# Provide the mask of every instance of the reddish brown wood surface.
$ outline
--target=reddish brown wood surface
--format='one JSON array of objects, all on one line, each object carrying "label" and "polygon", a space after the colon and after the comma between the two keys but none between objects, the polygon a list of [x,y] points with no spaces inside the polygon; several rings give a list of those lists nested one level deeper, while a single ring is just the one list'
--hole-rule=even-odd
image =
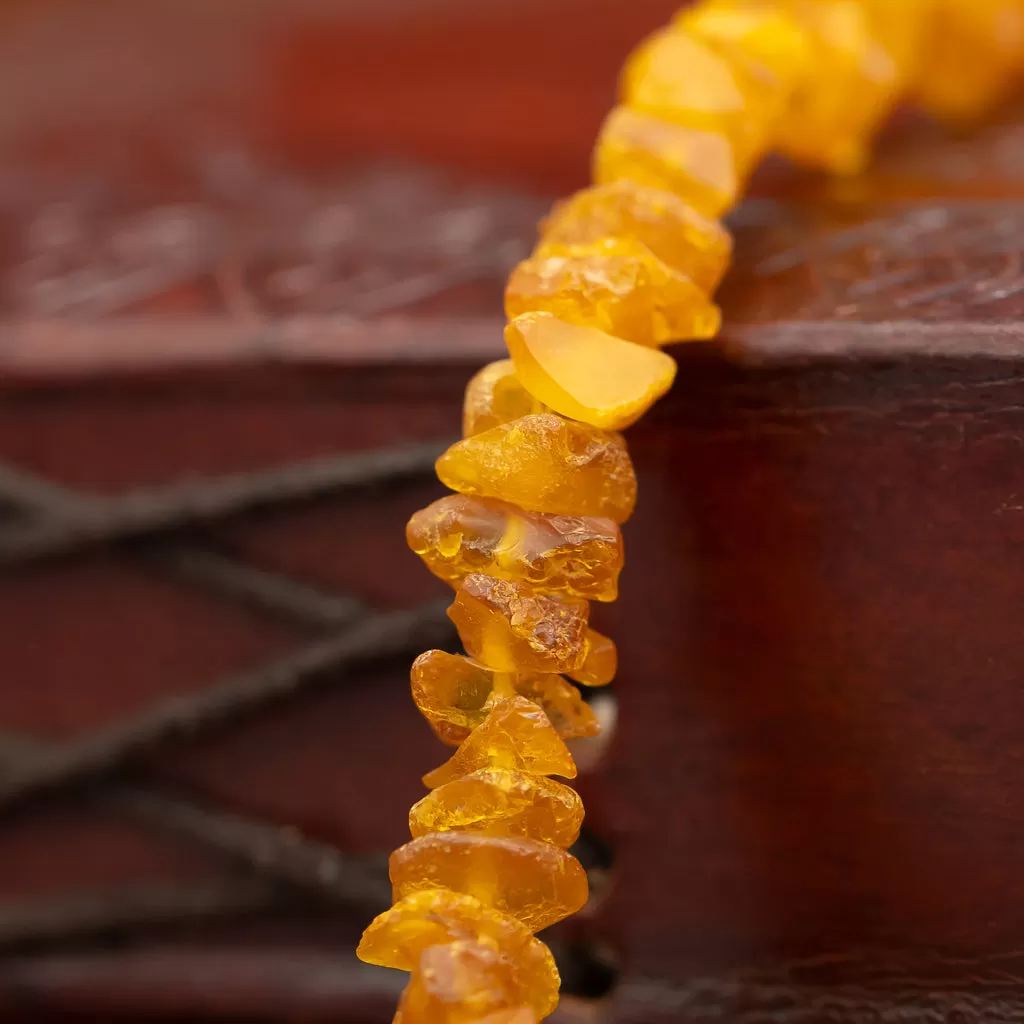
[{"label": "reddish brown wood surface", "polygon": [[[581,780],[592,828],[613,859],[595,869],[593,906],[553,937],[571,968],[581,948],[618,965],[618,985],[600,1004],[568,1000],[563,1016],[613,1020],[875,1021],[1014,1020],[1024,1015],[1019,973],[1021,819],[1022,538],[1021,135],[1012,113],[967,141],[912,123],[885,144],[871,176],[851,184],[774,173],[736,218],[739,263],[722,296],[731,322],[721,345],[682,349],[678,387],[631,436],[642,487],[621,602],[597,613],[623,653],[615,737]],[[627,45],[664,18],[672,5],[554,3],[414,4],[66,3],[4,8],[0,77],[0,172],[0,462],[63,487],[116,500],[133,491],[454,435],[462,383],[499,348],[501,276],[528,243],[545,196],[584,180],[588,146]],[[341,673],[193,739],[172,737],[100,779],[94,746],[163,697],[203,698],[217,681],[345,632],[259,609],[185,572],[196,550],[389,613],[444,594],[401,546],[403,520],[440,489],[424,476],[356,492],[327,494],[125,542],[62,555],[57,511],[83,530],[90,509],[22,477],[21,510],[0,517],[0,724],[0,758],[0,1015],[3,1019],[386,1020],[396,980],[357,968],[349,951],[370,910],[339,898],[336,853],[376,855],[400,843],[419,774],[443,755],[408,702],[404,655]],[[50,772],[93,781],[46,794],[38,758]],[[31,519],[36,546],[56,545],[53,558],[30,561],[22,528]]]}]

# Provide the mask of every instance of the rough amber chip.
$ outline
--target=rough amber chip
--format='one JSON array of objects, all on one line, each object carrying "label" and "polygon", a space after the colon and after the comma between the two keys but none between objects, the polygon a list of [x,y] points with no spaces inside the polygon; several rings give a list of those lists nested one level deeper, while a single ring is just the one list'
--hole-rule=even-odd
[{"label": "rough amber chip", "polygon": [[516,377],[514,365],[511,360],[501,360],[487,365],[472,378],[466,388],[463,412],[463,437],[469,437],[529,414],[544,411],[544,406],[530,395]]},{"label": "rough amber chip", "polygon": [[630,517],[636,501],[636,479],[622,435],[600,430],[547,413],[526,416],[456,443],[437,461],[437,475],[448,488],[464,493],[503,499],[527,510],[554,514],[607,517],[620,524]]},{"label": "rough amber chip", "polygon": [[472,732],[447,762],[423,777],[423,783],[431,789],[484,768],[502,768],[527,772],[537,775],[557,775],[568,778],[576,777],[576,766],[568,749],[543,710],[527,698],[513,697],[496,704],[489,713],[485,722]]},{"label": "rough amber chip", "polygon": [[609,684],[615,677],[617,670],[617,650],[613,641],[608,637],[590,628],[587,638],[587,653],[583,665],[571,674],[573,679],[587,686],[598,687]]},{"label": "rough amber chip", "polygon": [[512,272],[505,294],[505,310],[510,319],[533,312],[547,312],[568,323],[589,326],[641,345],[657,345],[673,341],[704,339],[717,335],[721,322],[720,311],[699,286],[667,265],[638,240],[609,238],[585,245],[559,246],[549,242]]},{"label": "rough amber chip", "polygon": [[446,888],[473,896],[500,912],[514,916],[534,932],[549,926],[579,910],[586,902],[588,893],[587,876],[579,862],[560,847],[531,839],[486,836],[472,833],[450,832],[419,837],[394,852],[390,859],[390,875],[396,901],[414,892],[425,889]]},{"label": "rough amber chip", "polygon": [[[412,665],[411,686],[414,702],[443,742],[458,745],[468,737],[471,731],[484,722],[495,703],[511,696],[523,696],[540,706],[562,739],[584,738],[598,735],[599,724],[594,714],[575,688],[558,675],[497,673],[476,664],[465,657],[434,650],[423,653]],[[586,661],[580,671],[586,672]]]},{"label": "rough amber chip", "polygon": [[983,113],[1019,83],[1020,70],[1024,62],[1024,5],[1018,0],[932,0],[922,45],[925,58],[921,62],[913,89],[916,99],[933,114],[954,121],[970,120]]},{"label": "rough amber chip", "polygon": [[514,971],[515,989],[541,1018],[553,1011],[558,1002],[559,976],[553,957],[547,947],[533,936],[529,929],[515,918],[499,913],[471,896],[440,888],[414,892],[377,917],[364,932],[356,954],[365,962],[405,971],[417,970],[423,952],[430,947],[462,940],[474,940],[498,952]]},{"label": "rough amber chip", "polygon": [[503,836],[525,836],[567,848],[577,840],[584,815],[582,801],[573,789],[552,779],[509,769],[487,768],[453,780],[435,789],[411,808],[409,820],[411,834],[415,837],[431,833],[458,831]]},{"label": "rough amber chip", "polygon": [[732,242],[730,234],[720,223],[704,216],[675,194],[627,180],[620,180],[586,189],[557,204],[542,226],[542,243],[537,253],[548,252],[547,246],[586,245],[610,237],[635,238],[666,264],[690,279],[708,295],[717,287],[731,260]]},{"label": "rough amber chip", "polygon": [[620,106],[613,109],[603,125],[594,155],[594,179],[599,184],[625,179],[674,193],[705,215],[715,218],[734,205],[744,179],[731,142],[725,132],[697,129],[671,122],[642,111]]},{"label": "rough amber chip", "polygon": [[618,579],[623,563],[622,536],[617,526],[608,518],[549,515],[527,512],[502,501],[452,494],[415,513],[405,529],[409,547],[422,558],[433,573],[456,587],[470,573],[482,573],[506,580],[525,582],[548,594],[564,594],[589,600],[612,601],[617,597]]},{"label": "rough amber chip", "polygon": [[743,174],[764,154],[773,127],[782,111],[786,93],[773,76],[757,72],[747,63],[731,58],[729,54],[677,24],[657,31],[637,48],[626,63],[621,88],[623,105],[693,128],[724,133],[732,143],[733,151]]},{"label": "rough amber chip", "polygon": [[861,0],[779,0],[780,7],[790,13],[807,31],[812,45],[814,72],[792,95],[787,113],[777,126],[778,146],[793,159],[840,173],[854,173],[864,166],[872,137],[898,100],[900,81],[897,66],[883,45]]},{"label": "rough amber chip", "polygon": [[586,652],[586,627],[589,605],[580,599],[550,597],[539,594],[526,584],[497,579],[481,574],[471,574],[463,579],[448,612],[468,653],[478,662],[498,672],[520,672],[561,673],[574,670],[582,665]]},{"label": "rough amber chip", "polygon": [[506,327],[505,339],[520,378],[529,391],[551,408],[568,417],[607,430],[620,430],[632,424],[671,388],[676,372],[676,361],[662,351],[629,343],[595,328],[569,323],[549,313],[537,312],[520,315]]}]

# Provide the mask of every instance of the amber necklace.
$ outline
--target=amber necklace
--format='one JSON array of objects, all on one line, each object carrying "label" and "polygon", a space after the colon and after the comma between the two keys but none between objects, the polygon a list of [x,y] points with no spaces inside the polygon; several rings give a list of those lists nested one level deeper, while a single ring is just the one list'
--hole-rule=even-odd
[{"label": "amber necklace", "polygon": [[365,961],[412,972],[398,1012],[404,1024],[535,1024],[557,1005],[559,978],[550,951],[533,933],[577,911],[587,900],[586,872],[567,850],[578,836],[584,812],[577,793],[549,776],[574,777],[577,769],[564,740],[596,734],[597,720],[567,677],[590,687],[609,683],[617,670],[615,644],[588,626],[589,601],[613,601],[624,559],[620,529],[636,503],[636,480],[621,430],[636,421],[672,384],[677,365],[660,344],[715,336],[721,317],[710,297],[731,261],[731,238],[717,219],[734,205],[753,166],[770,150],[840,174],[861,169],[878,126],[907,95],[933,114],[957,118],[974,116],[999,98],[1024,63],[1024,0],[704,0],[643,43],[626,63],[619,104],[604,123],[594,157],[595,185],[558,205],[542,226],[539,246],[512,274],[506,293],[509,360],[488,365],[467,386],[463,438],[439,459],[438,476],[454,493],[412,516],[408,544],[457,593],[449,612],[469,657],[430,650],[413,663],[413,699],[440,739],[459,748],[446,763],[423,778],[430,791],[409,813],[412,841],[392,854],[390,867],[396,905],[369,925],[358,950]]}]

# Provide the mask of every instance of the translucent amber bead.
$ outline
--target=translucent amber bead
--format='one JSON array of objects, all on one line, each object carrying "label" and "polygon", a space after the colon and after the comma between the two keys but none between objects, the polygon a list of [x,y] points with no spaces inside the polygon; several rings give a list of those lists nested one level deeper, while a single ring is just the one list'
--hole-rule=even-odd
[{"label": "translucent amber bead", "polygon": [[483,724],[473,731],[448,761],[423,777],[424,784],[430,788],[436,788],[454,779],[463,777],[485,768],[504,768],[539,775],[557,775],[568,778],[576,777],[576,766],[567,748],[542,709],[528,699],[515,697],[496,704]]},{"label": "translucent amber bead", "polygon": [[743,178],[732,143],[723,132],[696,129],[674,123],[641,111],[620,106],[613,109],[602,127],[594,155],[594,180],[599,184],[625,179],[674,193],[692,205],[698,212],[711,217],[719,216],[735,204]]},{"label": "translucent amber bead", "polygon": [[926,58],[922,61],[914,86],[915,97],[931,113],[952,120],[968,120],[982,113],[1000,99],[1018,82],[1024,58],[1024,5],[1018,0],[932,0],[932,8],[922,45]]},{"label": "translucent amber bead", "polygon": [[513,271],[505,295],[505,307],[508,318],[539,311],[550,313],[569,323],[594,327],[620,338],[643,345],[657,345],[672,341],[712,338],[718,331],[722,320],[719,309],[696,284],[661,261],[640,241],[628,239],[605,239],[591,244],[560,246],[548,243]]},{"label": "translucent amber bead", "polygon": [[[435,650],[423,653],[412,665],[411,686],[414,702],[440,738],[453,746],[462,743],[475,728],[483,723],[496,703],[511,696],[523,696],[540,706],[562,739],[591,737],[599,732],[598,721],[577,690],[559,675],[498,673],[485,668],[464,657]],[[580,673],[586,671],[588,656]]]},{"label": "translucent amber bead", "polygon": [[471,379],[466,389],[463,412],[463,437],[469,437],[529,414],[544,411],[544,407],[526,391],[515,375],[515,369],[511,360],[501,360],[487,365]]},{"label": "translucent amber bead", "polygon": [[635,50],[625,66],[621,91],[623,105],[693,128],[724,133],[730,141],[737,161],[744,175],[767,148],[771,130],[782,109],[786,94],[775,78],[752,68],[678,25],[657,31]]},{"label": "translucent amber bead", "polygon": [[599,687],[609,684],[615,677],[617,670],[617,650],[613,641],[608,637],[590,628],[587,639],[587,652],[583,665],[572,673],[572,678],[585,685],[592,687]]},{"label": "translucent amber bead", "polygon": [[926,49],[926,32],[936,16],[936,0],[900,0],[900,4],[893,4],[891,0],[862,0],[874,33],[894,63],[899,84],[901,89],[915,81],[926,60],[932,61]]},{"label": "translucent amber bead", "polygon": [[585,659],[588,606],[584,600],[542,596],[527,585],[498,579],[481,574],[471,574],[461,582],[448,614],[456,627],[467,653],[478,662],[498,672],[517,672],[561,673],[576,670]]},{"label": "translucent amber bead", "polygon": [[636,479],[622,435],[603,431],[547,413],[529,415],[456,443],[437,461],[437,475],[448,488],[464,493],[504,499],[527,510],[565,515],[607,517],[620,524],[630,517],[636,500]]},{"label": "translucent amber bead", "polygon": [[622,537],[618,527],[609,519],[597,517],[557,516],[525,512],[515,506],[492,499],[455,495],[444,498],[413,515],[406,529],[407,543],[435,575],[456,587],[470,573],[483,573],[505,580],[527,582],[543,592],[610,602],[617,597],[618,579],[623,563]]},{"label": "translucent amber bead", "polygon": [[364,932],[357,951],[358,958],[368,963],[405,971],[417,971],[423,953],[430,947],[459,941],[473,940],[498,952],[515,970],[513,981],[517,991],[524,996],[538,1016],[543,1017],[552,1012],[558,1001],[559,975],[550,951],[517,919],[497,912],[474,897],[444,889],[428,889],[411,894],[377,917]]},{"label": "translucent amber bead", "polygon": [[471,832],[501,836],[525,836],[567,848],[577,840],[584,815],[582,801],[571,787],[547,778],[514,770],[487,768],[453,780],[437,788],[412,807],[409,820],[411,834],[415,837],[428,834],[452,831]]},{"label": "translucent amber bead", "polygon": [[579,910],[586,902],[588,893],[587,876],[579,862],[560,847],[527,838],[492,837],[470,833],[450,832],[419,837],[394,852],[390,859],[390,874],[396,902],[414,892],[426,889],[444,888],[474,896],[486,905],[518,919],[534,932],[549,926]]},{"label": "translucent amber bead", "polygon": [[565,416],[607,430],[623,429],[636,421],[671,387],[676,371],[675,361],[663,352],[621,340],[596,328],[568,323],[549,313],[525,313],[507,325],[505,338],[519,377],[528,390],[551,408]]},{"label": "translucent amber bead", "polygon": [[729,232],[718,222],[704,216],[675,194],[626,180],[620,180],[586,189],[557,204],[542,226],[542,241],[537,253],[547,252],[547,246],[582,245],[598,242],[607,237],[635,238],[666,264],[688,277],[708,295],[717,287],[731,260],[732,242]]},{"label": "translucent amber bead", "polygon": [[840,173],[853,173],[863,168],[873,136],[898,99],[900,76],[894,60],[885,49],[861,0],[778,0],[781,7],[795,17],[807,31],[812,44],[814,73],[794,92],[786,115],[777,126],[778,146],[793,159]]}]

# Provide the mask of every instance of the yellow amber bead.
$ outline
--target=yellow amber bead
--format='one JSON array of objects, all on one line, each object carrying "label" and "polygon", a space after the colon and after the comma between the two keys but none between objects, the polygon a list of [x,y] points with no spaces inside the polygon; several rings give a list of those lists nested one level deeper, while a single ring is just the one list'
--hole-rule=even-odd
[{"label": "yellow amber bead", "polygon": [[594,179],[599,184],[625,179],[676,194],[706,216],[717,217],[734,205],[740,191],[743,175],[731,142],[723,132],[697,129],[674,123],[639,110],[619,106],[612,111],[603,125],[594,156]]},{"label": "yellow amber bead", "polygon": [[806,80],[812,69],[812,47],[806,31],[786,12],[761,0],[707,0],[684,10],[677,15],[676,24],[686,31],[704,40],[755,70],[772,76],[785,97]]},{"label": "yellow amber bead", "polygon": [[410,548],[424,560],[431,572],[456,587],[470,573],[482,573],[506,580],[527,582],[543,592],[610,602],[616,598],[623,557],[621,532],[611,520],[598,517],[557,516],[526,512],[510,504],[491,499],[452,494],[417,512],[407,524],[406,535]]},{"label": "yellow amber bead", "polygon": [[515,770],[487,768],[453,780],[435,789],[411,808],[409,822],[412,837],[451,831],[471,832],[501,836],[525,836],[566,848],[572,845],[578,837],[584,814],[582,802],[576,792],[566,785],[544,777]]},{"label": "yellow amber bead", "polygon": [[[541,707],[562,739],[586,738],[599,734],[599,723],[577,689],[558,675],[497,673],[483,667],[462,656],[434,650],[426,652],[416,659],[411,669],[411,688],[414,702],[439,737],[445,742],[457,746],[467,738],[471,731],[483,723],[496,703],[512,696],[526,697]],[[591,658],[590,653],[579,672],[585,672]],[[588,643],[594,634],[591,630],[588,634]]]},{"label": "yellow amber bead", "polygon": [[629,518],[636,501],[636,478],[623,438],[617,433],[605,432],[546,412],[523,417],[456,443],[437,461],[437,474],[444,485],[461,493],[504,499],[526,510],[564,515],[607,517],[620,524]]},{"label": "yellow amber bead", "polygon": [[787,113],[777,126],[777,141],[780,149],[795,160],[841,173],[853,173],[863,168],[873,136],[898,99],[900,80],[895,61],[886,51],[861,0],[778,0],[781,7],[792,15],[807,30],[813,50],[814,73],[793,93]]},{"label": "yellow amber bead", "polygon": [[496,704],[483,724],[473,731],[448,761],[423,777],[424,784],[432,789],[485,768],[502,768],[540,775],[556,775],[574,779],[578,770],[564,742],[553,727],[543,710],[527,698],[515,697]]},{"label": "yellow amber bead", "polygon": [[497,579],[481,574],[471,574],[461,582],[448,614],[456,627],[467,653],[478,662],[498,672],[523,672],[560,673],[574,670],[582,665],[585,657],[588,603],[577,599],[550,597],[539,594],[526,584]]},{"label": "yellow amber bead", "polygon": [[782,111],[786,94],[774,77],[760,73],[677,24],[657,31],[635,50],[625,65],[620,96],[624,105],[688,127],[725,133],[732,145],[742,175],[765,153],[773,126]]},{"label": "yellow amber bead", "polygon": [[516,376],[513,362],[507,359],[491,363],[479,371],[470,381],[466,388],[463,412],[463,437],[470,437],[526,415],[544,411],[543,405],[527,392]]},{"label": "yellow amber bead", "polygon": [[587,876],[578,860],[559,847],[531,839],[485,836],[472,833],[451,832],[421,836],[393,852],[389,865],[395,900],[400,900],[414,892],[426,889],[446,888],[473,896],[499,912],[515,917],[535,933],[578,911],[585,903],[588,893]]},{"label": "yellow amber bead", "polygon": [[596,328],[567,323],[549,313],[524,313],[507,326],[505,337],[520,379],[530,392],[555,411],[573,419],[607,430],[618,430],[633,424],[671,387],[676,371],[675,361],[664,352],[623,341]]},{"label": "yellow amber bead", "polygon": [[551,952],[519,920],[497,912],[473,897],[446,889],[428,889],[411,894],[377,917],[364,932],[357,951],[359,958],[367,963],[405,971],[417,971],[423,953],[430,947],[459,941],[473,940],[500,953],[505,961],[514,966],[516,987],[540,1018],[553,1011],[558,1001],[559,975]]},{"label": "yellow amber bead", "polygon": [[549,243],[513,270],[505,294],[505,309],[509,318],[540,311],[556,315],[565,322],[592,327],[641,345],[657,345],[673,341],[710,338],[717,334],[721,323],[720,310],[693,281],[673,270],[636,239],[605,239],[585,245],[560,246]]},{"label": "yellow amber bead", "polygon": [[548,246],[585,245],[610,237],[635,238],[667,265],[690,279],[707,294],[714,291],[729,265],[733,242],[729,233],[719,222],[703,216],[675,194],[626,180],[620,180],[586,189],[557,204],[542,226],[542,241],[537,253],[547,253]]},{"label": "yellow amber bead", "polygon": [[583,665],[571,674],[572,678],[586,686],[597,687],[607,685],[615,678],[618,663],[616,646],[610,638],[590,628],[587,638],[587,652]]},{"label": "yellow amber bead", "polygon": [[932,0],[932,9],[922,46],[926,56],[920,67],[914,86],[915,97],[932,114],[955,121],[971,119],[982,113],[1008,93],[1019,80],[1021,67],[1024,62],[1024,4],[1016,0]]},{"label": "yellow amber bead", "polygon": [[893,4],[892,0],[861,0],[867,13],[873,31],[895,64],[901,90],[915,80],[926,59],[931,63],[931,59],[926,50],[926,32],[936,16],[936,0],[900,0],[900,4]]}]

